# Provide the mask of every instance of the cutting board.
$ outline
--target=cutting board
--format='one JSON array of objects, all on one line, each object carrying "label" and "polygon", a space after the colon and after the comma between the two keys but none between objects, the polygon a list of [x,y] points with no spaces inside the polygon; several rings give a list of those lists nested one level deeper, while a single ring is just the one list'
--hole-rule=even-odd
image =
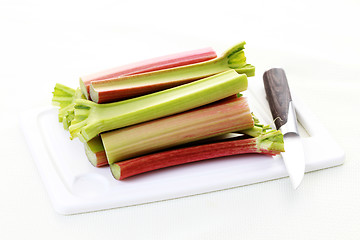
[{"label": "cutting board", "polygon": [[[171,199],[257,183],[282,178],[288,176],[281,156],[274,157],[252,154],[220,158],[198,162],[162,169],[132,177],[122,181],[115,180],[112,176],[108,167],[95,168],[88,162],[83,145],[78,139],[70,140],[68,132],[63,129],[57,118],[58,109],[50,106],[46,108],[32,109],[23,113],[20,120],[23,131],[39,173],[56,212],[66,215],[108,209]],[[340,165],[344,162],[345,156],[344,151],[340,148],[327,131],[296,95],[293,90],[293,98],[300,126],[300,130],[306,158],[306,172],[327,168]],[[248,99],[251,109],[262,123],[272,125],[272,119],[268,104],[266,100],[261,77],[253,77],[249,83],[249,88],[244,94]]]}]

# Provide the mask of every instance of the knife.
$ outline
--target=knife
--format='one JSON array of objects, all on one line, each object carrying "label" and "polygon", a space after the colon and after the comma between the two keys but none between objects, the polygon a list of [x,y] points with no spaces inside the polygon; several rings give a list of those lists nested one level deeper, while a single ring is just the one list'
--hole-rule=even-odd
[{"label": "knife", "polygon": [[267,98],[276,128],[282,132],[284,136],[284,144],[285,152],[281,153],[283,159],[288,173],[294,189],[296,189],[300,184],[303,178],[305,170],[305,157],[300,135],[299,135],[295,110],[291,96],[285,72],[282,68],[272,68],[264,73],[263,78],[264,85]]}]

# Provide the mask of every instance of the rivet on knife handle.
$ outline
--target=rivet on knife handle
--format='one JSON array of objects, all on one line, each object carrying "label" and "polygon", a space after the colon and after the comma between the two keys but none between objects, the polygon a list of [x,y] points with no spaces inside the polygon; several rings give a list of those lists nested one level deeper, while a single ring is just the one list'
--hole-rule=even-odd
[{"label": "rivet on knife handle", "polygon": [[292,100],[286,76],[284,70],[280,68],[272,68],[264,73],[263,77],[264,85],[270,108],[272,114],[274,119],[276,128],[278,129],[286,123],[288,119],[289,104]]}]

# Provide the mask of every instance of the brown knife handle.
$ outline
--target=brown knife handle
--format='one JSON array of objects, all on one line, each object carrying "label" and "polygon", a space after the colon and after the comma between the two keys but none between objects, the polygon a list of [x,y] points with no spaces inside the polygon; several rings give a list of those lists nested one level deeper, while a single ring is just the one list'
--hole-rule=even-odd
[{"label": "brown knife handle", "polygon": [[287,122],[288,116],[289,104],[291,100],[291,96],[286,76],[284,70],[280,68],[272,68],[264,73],[263,78],[264,85],[271,112],[275,123],[276,128],[278,129]]}]

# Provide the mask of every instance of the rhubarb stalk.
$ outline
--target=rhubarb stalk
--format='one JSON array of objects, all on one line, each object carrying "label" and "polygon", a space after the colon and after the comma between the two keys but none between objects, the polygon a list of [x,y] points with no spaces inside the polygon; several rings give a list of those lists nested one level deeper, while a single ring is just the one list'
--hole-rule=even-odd
[{"label": "rhubarb stalk", "polygon": [[118,102],[105,104],[99,104],[86,100],[81,99],[75,100],[74,112],[74,119],[69,127],[71,138],[77,137],[84,142],[88,141],[103,132],[112,130],[167,116],[192,109],[231,96],[247,89],[247,78],[245,74],[239,74],[234,70],[230,70],[225,72],[187,84],[136,98]]},{"label": "rhubarb stalk", "polygon": [[102,71],[92,74],[84,76],[80,78],[80,86],[83,93],[89,100],[89,87],[91,82],[95,82],[101,80],[120,77],[121,76],[126,76],[148,72],[187,65],[205,61],[212,59],[217,57],[216,52],[211,48],[205,48],[201,49],[168,55],[138,62]]},{"label": "rhubarb stalk", "polygon": [[253,127],[254,123],[246,98],[234,96],[202,107],[163,118],[104,133],[101,136],[109,164],[172,147],[183,144],[208,138]]},{"label": "rhubarb stalk", "polygon": [[111,171],[115,179],[121,180],[138,174],[148,172],[154,170],[187,163],[216,158],[220,157],[251,153],[257,153],[271,155],[276,155],[284,151],[283,136],[280,131],[274,131],[270,131],[255,138],[242,139],[236,140],[228,140],[220,142],[200,145],[196,146],[186,147],[164,151],[142,156],[128,160],[115,163],[110,165]]},{"label": "rhubarb stalk", "polygon": [[244,52],[244,48],[245,42],[241,42],[224,53],[221,57],[207,61],[194,64],[145,73],[133,75],[134,76],[124,76],[117,78],[92,82],[90,86],[90,92],[91,98],[94,102],[101,103],[112,102],[127,99],[177,86],[187,83],[232,69],[234,69],[239,73],[244,73],[248,76],[254,76],[254,67],[246,63],[246,58]]}]

